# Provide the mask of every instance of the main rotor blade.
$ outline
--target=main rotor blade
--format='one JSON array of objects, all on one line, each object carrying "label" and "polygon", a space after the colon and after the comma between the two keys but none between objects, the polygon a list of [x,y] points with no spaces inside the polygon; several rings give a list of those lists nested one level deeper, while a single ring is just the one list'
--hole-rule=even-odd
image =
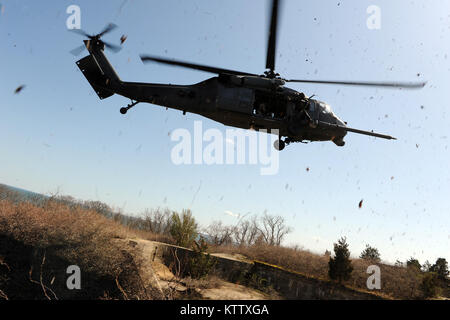
[{"label": "main rotor blade", "polygon": [[123,48],[117,45],[105,42],[103,42],[106,48],[107,48],[116,53],[120,51]]},{"label": "main rotor blade", "polygon": [[207,72],[218,74],[244,75],[251,76],[257,76],[259,75],[239,71],[233,70],[214,67],[196,64],[191,63],[187,62],[172,60],[151,56],[141,55],[141,59],[144,63],[151,61],[159,63],[182,67]]},{"label": "main rotor blade", "polygon": [[274,71],[275,67],[276,47],[276,43],[278,24],[278,14],[279,0],[272,0],[272,7],[270,24],[269,33],[268,44],[267,49],[266,68]]},{"label": "main rotor blade", "polygon": [[102,32],[99,33],[98,36],[101,37],[105,34],[108,33],[117,28],[117,25],[116,25],[112,23],[111,23],[107,25]]},{"label": "main rotor blade", "polygon": [[335,128],[343,130],[350,132],[366,135],[391,140],[397,140],[396,138],[391,136],[373,132],[371,131],[366,131],[362,130],[339,125],[335,124],[331,124],[326,122],[319,121],[319,126],[331,128]]},{"label": "main rotor blade", "polygon": [[346,85],[359,86],[363,86],[386,87],[392,87],[397,88],[414,89],[423,88],[427,82],[369,82],[347,81],[336,81],[314,80],[303,80],[293,79],[289,80],[287,79],[283,79],[287,82],[305,83],[328,84]]}]

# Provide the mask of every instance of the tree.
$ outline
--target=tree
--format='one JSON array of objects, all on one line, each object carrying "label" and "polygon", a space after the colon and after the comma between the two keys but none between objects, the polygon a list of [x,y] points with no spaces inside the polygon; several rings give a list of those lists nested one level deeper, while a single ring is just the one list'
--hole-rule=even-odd
[{"label": "tree", "polygon": [[436,273],[432,272],[427,272],[423,277],[420,285],[420,289],[421,289],[425,298],[430,298],[435,297],[438,293],[439,290],[438,285],[438,277]]},{"label": "tree", "polygon": [[365,250],[361,253],[360,258],[366,260],[372,261],[374,262],[378,262],[382,259],[380,259],[380,255],[378,249],[375,248],[370,246],[367,243]]},{"label": "tree", "polygon": [[215,266],[217,262],[216,258],[211,256],[207,251],[208,250],[208,246],[205,240],[201,236],[199,241],[194,241],[193,254],[189,261],[189,273],[192,278],[197,279],[207,276],[211,272]]},{"label": "tree", "polygon": [[235,226],[233,234],[234,242],[240,245],[246,245],[250,246],[255,244],[260,232],[259,230],[257,217],[253,216],[250,220],[244,220],[240,221],[236,227]]},{"label": "tree", "polygon": [[412,257],[408,260],[407,260],[406,264],[408,268],[412,268],[417,270],[419,271],[421,270],[421,266],[420,262],[416,259]]},{"label": "tree", "polygon": [[181,214],[173,211],[171,219],[170,233],[177,245],[185,247],[189,247],[194,241],[198,234],[198,226],[190,210],[183,210]]},{"label": "tree", "polygon": [[209,242],[216,246],[225,245],[231,244],[233,241],[232,236],[234,231],[233,227],[229,226],[225,226],[219,221],[215,221],[207,227],[204,231],[205,233],[208,237],[208,242]]},{"label": "tree", "polygon": [[[88,209],[94,211],[107,217],[111,217],[112,215],[112,209],[106,204],[102,202],[98,201],[91,201],[87,200],[89,201],[84,201],[83,206]],[[63,196],[65,197],[60,197],[65,201],[75,203],[76,201],[73,197],[69,196]]]},{"label": "tree", "polygon": [[281,216],[276,216],[268,215],[266,212],[261,219],[262,226],[258,228],[262,236],[265,243],[272,245],[279,246],[286,235],[293,230],[285,224],[285,219]]},{"label": "tree", "polygon": [[423,264],[421,268],[423,272],[427,272],[431,271],[431,267],[432,267],[429,261],[427,259],[424,264]]},{"label": "tree", "polygon": [[401,262],[401,261],[397,259],[395,263],[395,266],[398,267],[403,267],[403,262]]},{"label": "tree", "polygon": [[334,243],[334,250],[335,256],[334,258],[330,257],[329,264],[329,277],[334,280],[338,280],[339,283],[342,283],[343,280],[348,280],[353,270],[353,266],[351,265],[350,254],[348,249],[348,245],[345,237],[340,238],[337,243]]},{"label": "tree", "polygon": [[430,269],[431,272],[435,272],[438,278],[442,280],[445,280],[448,276],[449,275],[448,264],[445,258],[439,258],[435,261],[437,262],[431,266]]},{"label": "tree", "polygon": [[149,231],[156,234],[166,234],[170,231],[171,223],[171,212],[167,209],[163,209],[157,208],[156,210],[152,209],[153,210],[145,209],[143,216],[143,221],[142,225],[144,230]]}]

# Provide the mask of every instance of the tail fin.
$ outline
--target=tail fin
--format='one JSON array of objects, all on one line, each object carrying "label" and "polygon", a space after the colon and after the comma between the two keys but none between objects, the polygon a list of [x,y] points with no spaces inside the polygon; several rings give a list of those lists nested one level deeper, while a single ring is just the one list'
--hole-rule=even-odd
[{"label": "tail fin", "polygon": [[104,99],[109,97],[114,94],[113,86],[121,81],[114,69],[110,64],[106,57],[103,53],[103,51],[94,49],[95,50],[89,50],[91,54],[87,56],[78,61],[77,60],[77,65],[88,81],[100,99]]}]

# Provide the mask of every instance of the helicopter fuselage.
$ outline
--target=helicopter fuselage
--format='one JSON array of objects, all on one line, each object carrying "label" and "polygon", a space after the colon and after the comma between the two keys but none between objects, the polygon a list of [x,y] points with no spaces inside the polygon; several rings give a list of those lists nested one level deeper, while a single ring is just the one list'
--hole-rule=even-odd
[{"label": "helicopter fuselage", "polygon": [[268,79],[246,76],[238,76],[223,74],[192,85],[177,85],[129,82],[121,81],[104,55],[103,51],[90,47],[90,54],[76,63],[101,99],[106,98],[115,93],[140,103],[145,102],[190,113],[195,113],[225,125],[244,129],[265,130],[270,134],[276,128],[280,137],[286,137],[287,142],[318,141],[333,141],[338,145],[344,145],[343,138],[347,132],[338,127],[318,126],[319,123],[342,126],[346,126],[331,110],[325,103],[308,98],[304,94],[290,88],[284,87],[281,79]]},{"label": "helicopter fuselage", "polygon": [[[318,121],[344,125],[325,104],[315,100],[306,98],[300,93],[292,89],[284,87],[277,87],[276,90],[256,88],[241,86],[231,83],[219,76],[211,78],[194,85],[183,86],[127,82],[120,82],[114,91],[119,94],[136,101],[149,103],[186,112],[198,114],[228,126],[238,127],[243,129],[266,130],[278,129],[280,136],[287,137],[294,141],[308,140],[313,141],[325,141],[343,137],[347,133],[338,130],[322,129],[314,126]],[[288,108],[292,108],[290,113]],[[310,118],[306,115],[306,111]]]}]

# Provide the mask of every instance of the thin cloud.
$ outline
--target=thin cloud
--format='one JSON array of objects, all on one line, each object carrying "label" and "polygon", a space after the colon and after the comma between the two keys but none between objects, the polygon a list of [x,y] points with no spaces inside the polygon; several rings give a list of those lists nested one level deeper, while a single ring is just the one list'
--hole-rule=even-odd
[{"label": "thin cloud", "polygon": [[238,217],[236,218],[240,217],[240,214],[237,214],[232,212],[228,210],[225,210],[225,214],[226,214],[233,217]]}]

